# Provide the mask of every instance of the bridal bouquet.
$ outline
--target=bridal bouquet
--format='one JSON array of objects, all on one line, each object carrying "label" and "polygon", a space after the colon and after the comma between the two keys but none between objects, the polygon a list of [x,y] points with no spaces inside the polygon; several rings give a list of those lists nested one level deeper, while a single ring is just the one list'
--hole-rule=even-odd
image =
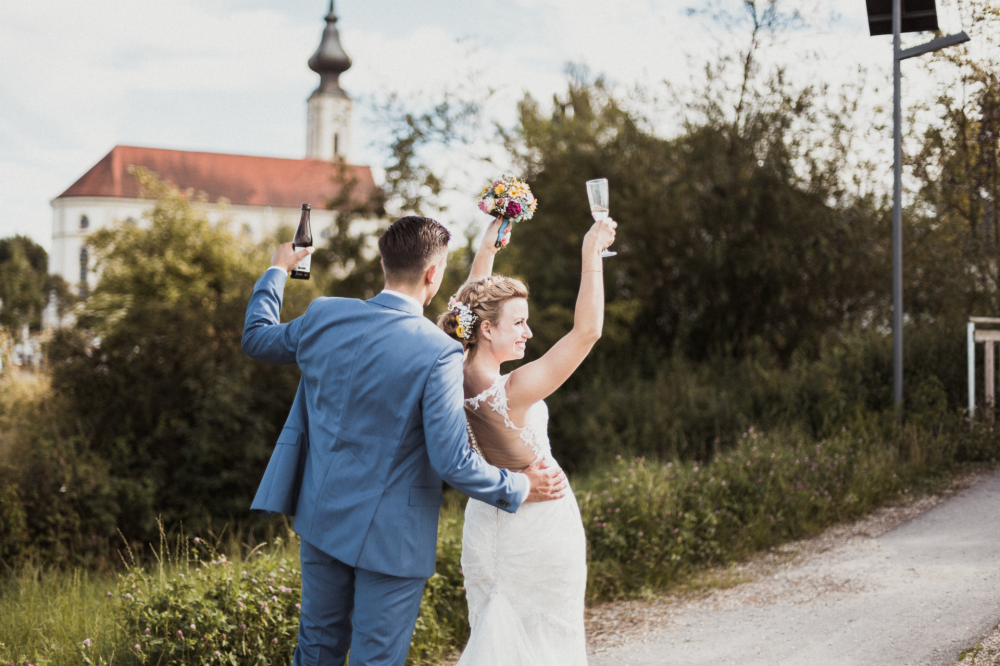
[{"label": "bridal bouquet", "polygon": [[498,234],[496,244],[498,248],[505,246],[509,240],[509,228],[512,223],[531,219],[537,207],[537,202],[526,183],[509,174],[505,174],[494,180],[484,188],[479,197],[478,206],[485,213],[494,217],[502,217],[503,221]]}]

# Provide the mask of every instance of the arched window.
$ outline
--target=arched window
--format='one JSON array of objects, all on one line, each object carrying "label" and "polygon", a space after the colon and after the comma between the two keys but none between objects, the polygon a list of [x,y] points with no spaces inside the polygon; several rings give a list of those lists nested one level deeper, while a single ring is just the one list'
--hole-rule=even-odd
[{"label": "arched window", "polygon": [[87,215],[82,215],[80,219],[80,228],[83,229],[87,229],[89,226],[89,219]]},{"label": "arched window", "polygon": [[88,283],[87,285],[88,272],[89,254],[88,249],[85,247],[81,249],[80,256],[80,276],[79,295],[81,299],[86,299],[88,295]]}]

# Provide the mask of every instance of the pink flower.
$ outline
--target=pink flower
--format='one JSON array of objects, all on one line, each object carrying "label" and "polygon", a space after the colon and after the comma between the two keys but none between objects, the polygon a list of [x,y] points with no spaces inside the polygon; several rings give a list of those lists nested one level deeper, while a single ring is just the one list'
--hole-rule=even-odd
[{"label": "pink flower", "polygon": [[91,639],[88,638],[83,641],[84,648],[85,647],[89,647],[93,644],[92,643]]},{"label": "pink flower", "polygon": [[494,199],[490,198],[485,198],[479,201],[479,207],[481,211],[487,214],[491,214],[495,203]]},{"label": "pink flower", "polygon": [[136,644],[133,646],[134,650],[138,651],[142,649],[141,648],[139,644]]},{"label": "pink flower", "polygon": [[522,211],[520,203],[513,201],[508,201],[506,208],[506,215],[509,217],[515,217],[521,214]]},{"label": "pink flower", "polygon": [[177,636],[179,637],[183,637],[183,633],[182,630],[178,630],[177,632]]},{"label": "pink flower", "polygon": [[214,653],[214,655],[218,657],[221,656],[221,652],[217,650]]},{"label": "pink flower", "polygon": [[296,602],[295,607],[297,610],[301,610],[301,604]]},{"label": "pink flower", "polygon": [[151,629],[148,627],[147,627],[144,632],[146,635],[150,635],[151,633]]},{"label": "pink flower", "polygon": [[278,637],[277,639],[276,637],[272,639],[272,643],[275,644],[279,643],[278,642]]}]

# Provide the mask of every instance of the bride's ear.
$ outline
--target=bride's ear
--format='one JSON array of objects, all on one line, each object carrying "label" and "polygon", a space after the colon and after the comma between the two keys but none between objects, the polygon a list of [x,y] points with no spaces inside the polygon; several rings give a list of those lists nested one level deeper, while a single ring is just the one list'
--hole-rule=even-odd
[{"label": "bride's ear", "polygon": [[492,324],[487,320],[483,320],[480,326],[480,334],[483,338],[487,340],[492,341]]}]

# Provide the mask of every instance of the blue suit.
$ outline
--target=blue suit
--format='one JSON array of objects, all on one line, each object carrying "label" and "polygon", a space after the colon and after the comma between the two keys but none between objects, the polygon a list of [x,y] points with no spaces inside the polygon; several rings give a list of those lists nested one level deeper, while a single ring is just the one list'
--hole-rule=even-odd
[{"label": "blue suit", "polygon": [[255,286],[246,314],[242,348],[252,359],[275,364],[297,363],[303,372],[295,400],[253,504],[254,511],[294,514],[294,528],[302,539],[303,607],[295,664],[341,664],[350,645],[352,666],[404,663],[425,579],[434,573],[442,479],[465,494],[509,512],[516,511],[527,492],[527,478],[491,467],[469,449],[463,405],[462,347],[422,316],[421,307],[386,292],[368,301],[337,298],[317,298],[302,317],[280,325],[280,308],[286,276],[281,270],[267,270]]}]

